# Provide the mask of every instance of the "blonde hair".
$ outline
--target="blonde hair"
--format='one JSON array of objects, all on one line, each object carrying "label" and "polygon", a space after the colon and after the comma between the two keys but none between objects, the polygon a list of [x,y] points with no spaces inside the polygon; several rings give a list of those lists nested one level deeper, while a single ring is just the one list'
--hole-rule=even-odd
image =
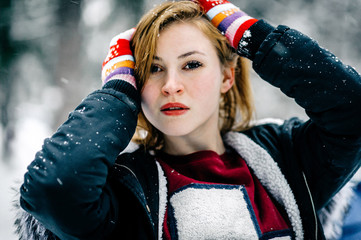
[{"label": "blonde hair", "polygon": [[[248,60],[238,56],[230,46],[226,38],[212,24],[203,13],[202,10],[197,4],[190,1],[181,1],[177,2],[165,2],[155,7],[143,16],[137,26],[132,42],[133,53],[135,58],[135,75],[138,87],[141,91],[145,83],[149,76],[157,45],[157,40],[161,31],[172,23],[181,22],[191,23],[198,27],[211,41],[217,50],[217,54],[222,65],[235,67],[235,83],[229,91],[221,96],[220,109],[219,113],[220,119],[220,132],[224,133],[231,130],[240,131],[246,129],[252,119],[254,110],[251,86],[249,78],[249,65]],[[160,149],[163,144],[163,134],[149,123],[142,111],[139,115],[137,129],[132,141],[142,144],[148,148]],[[239,112],[241,117],[240,121],[236,123],[237,113]]]}]

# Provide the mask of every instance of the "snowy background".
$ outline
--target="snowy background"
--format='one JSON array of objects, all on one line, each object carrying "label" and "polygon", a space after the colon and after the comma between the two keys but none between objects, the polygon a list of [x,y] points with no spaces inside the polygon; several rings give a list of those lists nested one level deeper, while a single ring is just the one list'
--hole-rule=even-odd
[{"label": "snowy background", "polygon": [[[16,185],[16,181],[21,181],[27,166],[41,146],[44,138],[50,136],[66,118],[68,113],[89,93],[101,86],[100,78],[101,64],[106,55],[110,39],[118,33],[134,26],[145,11],[161,1],[131,0],[70,0],[66,1],[44,0],[1,0],[0,7],[0,101],[1,105],[0,144],[0,239],[9,240],[16,239],[13,226],[14,214],[11,210],[15,192],[10,189]],[[297,29],[317,40],[321,45],[330,50],[346,63],[360,70],[361,40],[361,0],[241,0],[232,2],[252,16],[265,19],[275,25],[284,24]],[[257,112],[257,118],[271,117],[284,118],[295,116],[306,118],[303,110],[295,104],[293,100],[284,96],[276,89],[261,81],[253,72],[252,74]]]}]

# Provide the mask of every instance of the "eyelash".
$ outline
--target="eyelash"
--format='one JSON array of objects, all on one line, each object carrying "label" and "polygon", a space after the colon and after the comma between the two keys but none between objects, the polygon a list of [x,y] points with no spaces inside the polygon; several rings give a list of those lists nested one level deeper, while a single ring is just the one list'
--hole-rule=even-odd
[{"label": "eyelash", "polygon": [[157,65],[152,65],[151,68],[151,70],[150,70],[152,74],[159,72],[161,71],[158,71],[163,69],[159,66]]},{"label": "eyelash", "polygon": [[[183,68],[184,69],[187,71],[191,71],[203,66],[203,64],[201,62],[194,60],[187,62]],[[156,64],[153,64],[151,67],[151,73],[153,74],[157,73],[161,71],[163,71],[162,67]]]},{"label": "eyelash", "polygon": [[[198,62],[200,61],[193,60],[188,62],[187,62],[184,68],[187,70],[190,70],[191,71],[198,68],[203,66],[202,63]],[[191,66],[193,67],[190,67]]]}]

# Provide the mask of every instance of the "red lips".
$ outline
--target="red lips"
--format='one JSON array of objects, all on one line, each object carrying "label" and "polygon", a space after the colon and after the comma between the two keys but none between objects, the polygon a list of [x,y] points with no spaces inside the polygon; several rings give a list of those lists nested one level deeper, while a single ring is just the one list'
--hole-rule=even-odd
[{"label": "red lips", "polygon": [[172,116],[181,115],[185,113],[189,110],[189,107],[181,103],[180,103],[174,102],[176,103],[168,103],[164,105],[160,108],[161,112],[165,114],[166,115]]}]

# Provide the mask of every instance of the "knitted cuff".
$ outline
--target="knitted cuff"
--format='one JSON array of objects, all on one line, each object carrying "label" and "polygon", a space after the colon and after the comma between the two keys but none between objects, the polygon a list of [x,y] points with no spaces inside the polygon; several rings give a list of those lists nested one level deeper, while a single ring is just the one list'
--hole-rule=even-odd
[{"label": "knitted cuff", "polygon": [[237,49],[237,53],[241,56],[249,58],[250,60],[254,60],[255,55],[259,48],[262,43],[271,32],[275,30],[275,28],[274,27],[263,20],[259,20],[248,29],[244,34],[241,40],[239,41]]},{"label": "knitted cuff", "polygon": [[202,7],[207,16],[211,21],[214,26],[218,28],[221,33],[227,37],[231,46],[237,49],[240,41],[247,29],[249,29],[252,25],[258,21],[258,20],[249,16],[234,5],[226,0],[200,0],[199,3]]},{"label": "knitted cuff", "polygon": [[134,88],[134,86],[129,83],[129,82],[121,80],[112,80],[114,81],[109,81],[103,85],[102,89],[113,89],[117,91],[119,91],[125,94],[130,98],[138,105],[140,105],[140,95],[138,91]]}]

